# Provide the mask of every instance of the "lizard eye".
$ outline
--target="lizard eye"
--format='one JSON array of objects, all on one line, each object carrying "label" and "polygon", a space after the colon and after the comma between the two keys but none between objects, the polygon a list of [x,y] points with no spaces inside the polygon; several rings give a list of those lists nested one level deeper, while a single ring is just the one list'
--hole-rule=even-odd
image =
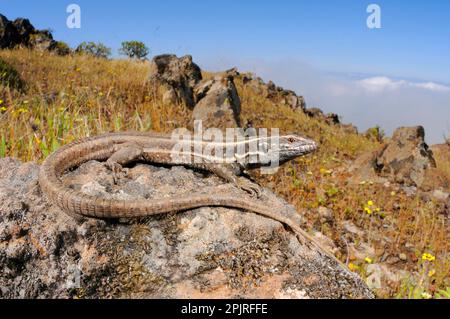
[{"label": "lizard eye", "polygon": [[293,143],[295,141],[294,138],[290,137],[289,139],[288,137],[288,142],[291,143]]}]

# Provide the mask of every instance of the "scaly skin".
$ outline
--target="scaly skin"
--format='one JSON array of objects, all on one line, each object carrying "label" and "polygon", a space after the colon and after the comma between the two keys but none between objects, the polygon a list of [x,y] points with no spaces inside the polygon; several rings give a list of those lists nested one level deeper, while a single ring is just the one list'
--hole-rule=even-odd
[{"label": "scaly skin", "polygon": [[[280,214],[258,201],[255,197],[261,194],[258,186],[245,180],[239,179],[231,172],[230,167],[235,171],[263,166],[263,163],[251,164],[246,160],[237,163],[239,157],[233,156],[227,159],[228,164],[223,165],[208,163],[207,159],[202,158],[206,163],[193,164],[173,161],[170,155],[175,143],[169,135],[151,132],[147,133],[124,132],[122,133],[112,133],[84,139],[64,146],[49,156],[42,165],[39,176],[39,182],[42,190],[52,202],[68,213],[87,217],[102,218],[134,218],[187,210],[207,206],[219,206],[247,210],[278,221],[288,226],[294,231],[301,242],[314,244],[328,256],[342,265],[337,259],[297,225],[293,218]],[[62,184],[60,178],[66,171],[90,160],[106,161],[106,165],[116,172],[121,171],[121,166],[133,161],[140,160],[155,163],[173,165],[184,165],[210,171],[235,184],[252,195],[250,196],[244,192],[241,197],[234,194],[219,194],[211,195],[197,194],[181,197],[158,199],[128,201],[93,197],[78,191],[67,188]],[[316,147],[315,142],[293,135],[280,137],[280,159],[281,163],[314,151]],[[193,146],[190,151],[195,159],[203,156],[197,156]]]}]

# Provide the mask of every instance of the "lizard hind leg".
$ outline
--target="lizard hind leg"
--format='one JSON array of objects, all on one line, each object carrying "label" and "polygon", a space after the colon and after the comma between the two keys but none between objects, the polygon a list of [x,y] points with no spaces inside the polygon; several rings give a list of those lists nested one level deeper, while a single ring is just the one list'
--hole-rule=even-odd
[{"label": "lizard hind leg", "polygon": [[127,169],[124,169],[123,166],[142,158],[143,150],[139,145],[132,143],[127,143],[123,144],[119,144],[114,147],[114,152],[108,159],[105,163],[105,166],[113,172],[114,176],[114,180],[117,184],[117,181],[127,175]]}]

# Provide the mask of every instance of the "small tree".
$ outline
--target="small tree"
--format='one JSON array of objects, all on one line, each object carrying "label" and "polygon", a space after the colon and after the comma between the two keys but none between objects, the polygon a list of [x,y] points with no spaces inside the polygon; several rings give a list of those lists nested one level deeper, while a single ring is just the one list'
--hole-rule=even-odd
[{"label": "small tree", "polygon": [[74,50],[78,53],[88,54],[94,56],[98,58],[108,58],[111,54],[111,49],[107,47],[103,44],[102,43],[88,42],[83,42]]},{"label": "small tree", "polygon": [[139,41],[125,41],[127,42],[122,42],[122,46],[118,53],[128,56],[129,58],[133,58],[141,60],[145,59],[149,52],[148,46],[147,48],[144,43]]}]

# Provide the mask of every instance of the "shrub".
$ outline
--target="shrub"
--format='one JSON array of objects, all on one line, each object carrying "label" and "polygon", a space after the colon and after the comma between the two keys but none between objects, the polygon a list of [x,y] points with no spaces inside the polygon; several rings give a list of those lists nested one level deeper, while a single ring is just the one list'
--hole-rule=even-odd
[{"label": "shrub", "polygon": [[75,52],[83,54],[88,54],[94,56],[98,58],[105,58],[105,59],[109,57],[111,53],[111,49],[107,47],[103,44],[102,43],[88,42],[83,42],[76,48]]},{"label": "shrub", "polygon": [[68,55],[71,53],[71,50],[68,44],[62,41],[57,41],[52,49],[59,55],[63,56]]},{"label": "shrub", "polygon": [[6,62],[4,60],[0,59],[0,84],[6,87],[8,87],[19,91],[23,91],[26,87],[25,83],[21,78],[18,72],[11,66]]},{"label": "shrub", "polygon": [[377,126],[370,128],[366,131],[365,136],[369,139],[374,140],[372,141],[382,142],[385,136],[385,134],[383,130],[378,126]]},{"label": "shrub", "polygon": [[122,46],[118,53],[128,56],[129,58],[133,58],[141,60],[145,59],[149,52],[148,46],[147,48],[144,43],[139,41],[125,41],[127,42],[122,42]]}]

